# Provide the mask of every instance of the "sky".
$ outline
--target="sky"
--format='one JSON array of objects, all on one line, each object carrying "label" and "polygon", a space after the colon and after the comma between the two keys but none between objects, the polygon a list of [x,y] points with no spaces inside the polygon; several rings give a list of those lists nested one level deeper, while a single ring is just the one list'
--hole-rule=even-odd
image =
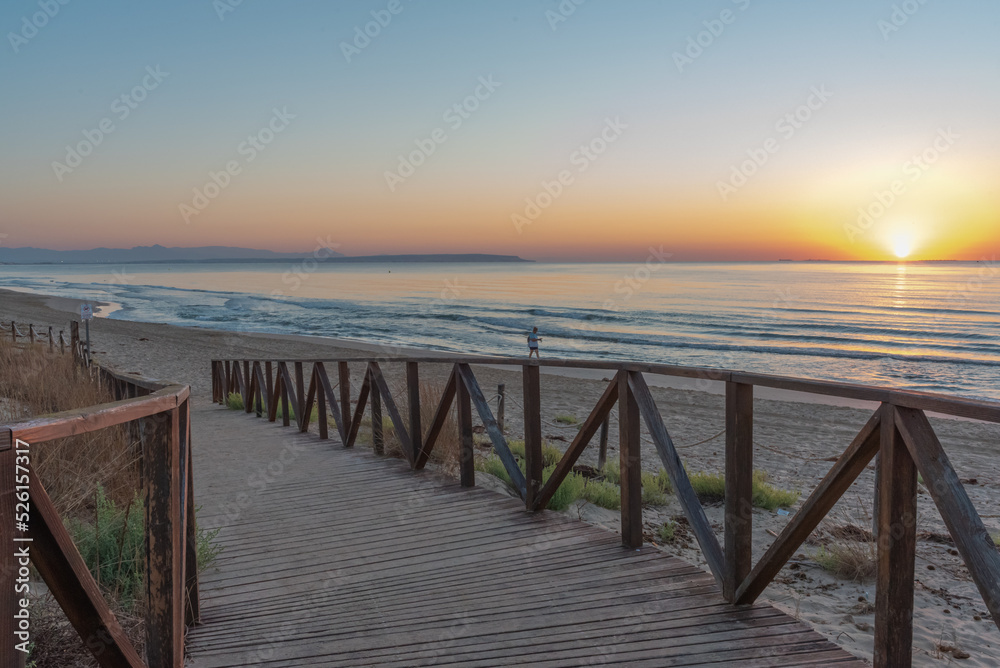
[{"label": "sky", "polygon": [[223,245],[309,252],[323,242],[348,255],[426,252],[504,253],[539,260],[632,260],[663,252],[678,260],[856,259],[992,259],[1000,243],[1000,4],[992,0],[839,0],[375,0],[341,1],[187,0],[165,3],[6,0],[0,7],[0,82],[0,245],[54,248]]}]

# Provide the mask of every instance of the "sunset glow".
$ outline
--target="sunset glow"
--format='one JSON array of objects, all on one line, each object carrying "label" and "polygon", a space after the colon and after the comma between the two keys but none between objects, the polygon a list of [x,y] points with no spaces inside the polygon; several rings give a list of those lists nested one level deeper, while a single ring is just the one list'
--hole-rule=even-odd
[{"label": "sunset glow", "polygon": [[[5,142],[0,172],[0,244],[64,249],[161,244],[171,246],[238,245],[285,251],[312,249],[317,238],[332,238],[343,253],[492,252],[538,259],[632,260],[662,246],[678,260],[907,259],[983,259],[998,251],[1000,159],[1000,91],[977,82],[995,80],[1000,45],[994,30],[1000,11],[995,2],[925,3],[903,27],[885,32],[892,4],[721,1],[734,17],[717,36],[706,30],[720,10],[697,2],[561,3],[577,9],[562,17],[559,2],[404,2],[373,38],[356,36],[387,3],[379,2],[229,3],[185,2],[155,7],[119,1],[98,8],[70,5],[0,62],[8,93],[0,101]],[[22,24],[23,2],[0,8],[0,22],[11,30]],[[94,44],[115,44],[130,36],[115,53]]]}]

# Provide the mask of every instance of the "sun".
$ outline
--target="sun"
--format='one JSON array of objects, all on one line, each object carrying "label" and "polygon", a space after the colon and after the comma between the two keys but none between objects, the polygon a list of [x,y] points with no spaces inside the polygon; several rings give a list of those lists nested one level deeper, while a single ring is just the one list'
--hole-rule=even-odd
[{"label": "sun", "polygon": [[911,235],[905,232],[901,232],[894,235],[892,239],[892,249],[897,258],[904,259],[913,253],[913,239]]}]

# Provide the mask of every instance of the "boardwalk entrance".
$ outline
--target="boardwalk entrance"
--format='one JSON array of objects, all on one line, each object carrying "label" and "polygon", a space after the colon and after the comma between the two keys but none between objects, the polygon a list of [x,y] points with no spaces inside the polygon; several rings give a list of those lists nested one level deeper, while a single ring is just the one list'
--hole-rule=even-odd
[{"label": "boardwalk entrance", "polygon": [[[460,666],[703,665],[738,662],[745,666],[864,665],[805,626],[765,604],[735,608],[724,601],[712,575],[649,547],[623,549],[620,536],[549,511],[526,513],[523,502],[479,488],[469,489],[431,472],[414,473],[404,461],[374,457],[369,451],[343,449],[337,439],[325,440],[215,407],[196,406],[192,422],[203,474],[197,481],[204,526],[225,526],[218,539],[225,547],[214,572],[204,574],[201,584],[202,624],[189,631],[189,665],[197,667],[250,666]],[[247,484],[247,477],[263,470],[272,474]]]}]

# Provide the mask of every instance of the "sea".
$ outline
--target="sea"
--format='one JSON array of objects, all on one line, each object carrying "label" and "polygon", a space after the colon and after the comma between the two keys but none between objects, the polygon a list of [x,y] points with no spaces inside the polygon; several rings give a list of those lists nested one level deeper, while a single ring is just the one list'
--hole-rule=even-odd
[{"label": "sea", "polygon": [[526,356],[526,333],[538,326],[542,357],[642,361],[881,385],[1000,401],[1000,263],[993,259],[976,262],[881,263],[802,262],[746,263],[680,263],[653,256],[638,263],[322,263],[317,261],[111,265],[0,265],[0,287],[109,303],[104,317],[245,332],[261,332],[333,337],[372,344],[426,348],[433,351],[509,356]]}]

